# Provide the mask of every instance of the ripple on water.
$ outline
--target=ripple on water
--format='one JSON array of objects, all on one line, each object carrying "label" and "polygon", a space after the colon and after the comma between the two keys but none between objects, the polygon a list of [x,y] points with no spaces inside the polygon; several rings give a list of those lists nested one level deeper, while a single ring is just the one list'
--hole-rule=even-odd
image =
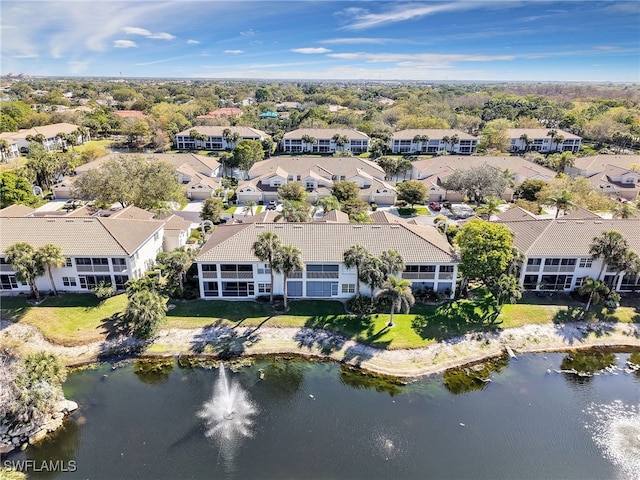
[{"label": "ripple on water", "polygon": [[620,401],[616,401],[609,405],[593,404],[586,409],[592,420],[585,426],[591,431],[593,440],[602,452],[603,456],[621,469],[621,473],[635,479],[640,479],[640,405],[626,405]]}]

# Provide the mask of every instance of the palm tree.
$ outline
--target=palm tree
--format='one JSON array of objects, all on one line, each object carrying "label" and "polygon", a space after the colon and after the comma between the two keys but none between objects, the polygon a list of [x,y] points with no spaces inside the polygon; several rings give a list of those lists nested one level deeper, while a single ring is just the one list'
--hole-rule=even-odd
[{"label": "palm tree", "polygon": [[180,296],[184,291],[184,282],[187,272],[193,263],[196,254],[195,250],[188,249],[184,247],[180,247],[170,252],[161,252],[157,257],[157,262],[161,265],[165,267],[169,276],[178,281]]},{"label": "palm tree", "polygon": [[491,216],[501,212],[499,206],[503,204],[502,200],[497,197],[487,197],[483,199],[483,203],[478,207],[476,209],[476,213],[481,216],[483,215],[486,216],[486,220],[490,220]]},{"label": "palm tree", "polygon": [[360,277],[359,279],[366,283],[370,290],[372,297],[376,288],[380,287],[385,281],[386,277],[383,264],[381,259],[375,256],[369,255],[362,264],[360,268]]},{"label": "palm tree", "polygon": [[340,204],[335,196],[330,196],[322,198],[318,201],[318,205],[322,207],[323,211],[326,213],[331,211],[340,209]]},{"label": "palm tree", "polygon": [[237,146],[238,141],[242,138],[240,134],[237,132],[233,132],[228,136],[227,141],[228,143],[233,145],[234,147]]},{"label": "palm tree", "polygon": [[129,298],[128,303],[125,309],[124,315],[132,325],[132,333],[134,337],[141,339],[148,339],[154,337],[160,325],[166,318],[166,300],[154,290],[146,289],[142,289],[132,294]]},{"label": "palm tree", "polygon": [[445,151],[446,153],[447,149],[446,147],[448,146],[450,141],[450,137],[446,135],[442,137],[442,141],[445,145]]},{"label": "palm tree", "polygon": [[555,138],[556,137],[558,133],[556,129],[552,129],[548,131],[547,136],[550,137],[551,137],[551,144],[553,145]]},{"label": "palm tree", "polygon": [[36,279],[44,273],[44,267],[37,259],[34,248],[26,242],[18,242],[11,245],[5,250],[6,260],[12,267],[15,273],[16,278],[20,281],[29,284],[34,297],[36,301],[40,301],[40,295],[36,283]]},{"label": "palm tree", "polygon": [[310,205],[305,201],[296,201],[284,200],[282,204],[282,211],[275,219],[276,222],[283,218],[285,222],[299,223],[310,221]]},{"label": "palm tree", "polygon": [[460,139],[458,135],[456,134],[455,134],[450,137],[449,142],[451,146],[450,150],[452,154],[453,152],[454,154],[455,145],[459,144],[460,143]]},{"label": "palm tree", "polygon": [[245,208],[245,212],[247,207],[248,208],[251,216],[253,216],[254,212],[254,207],[256,206],[256,202],[254,201],[246,201],[245,203],[244,201]]},{"label": "palm tree", "polygon": [[391,275],[396,275],[400,274],[404,271],[405,267],[404,261],[402,257],[397,251],[393,250],[389,250],[381,252],[380,259],[382,263],[383,271],[387,277]]},{"label": "palm tree", "polygon": [[313,147],[313,144],[315,144],[317,140],[316,138],[310,135],[306,134],[302,136],[302,139],[303,143],[309,147],[304,150],[308,151],[312,151]]},{"label": "palm tree", "polygon": [[422,152],[425,142],[426,144],[429,140],[429,136],[425,134],[417,134],[419,135],[415,135],[412,141],[418,145],[420,146],[417,149],[418,152]]},{"label": "palm tree", "polygon": [[270,303],[273,303],[274,277],[274,266],[273,266],[276,254],[281,247],[281,244],[278,236],[271,232],[262,232],[253,244],[252,249],[253,254],[262,262],[267,262],[269,266],[271,287],[270,290]]},{"label": "palm tree", "polygon": [[283,289],[284,305],[284,309],[287,310],[287,281],[290,274],[296,271],[304,269],[304,265],[302,259],[302,253],[297,247],[289,245],[282,245],[277,248],[275,256],[273,260],[273,269],[278,273],[283,274],[283,278],[284,284]]},{"label": "palm tree", "polygon": [[523,133],[519,138],[521,139],[525,146],[524,151],[526,153],[533,142],[530,138],[526,133]]},{"label": "palm tree", "polygon": [[548,204],[555,207],[556,211],[555,218],[558,218],[560,211],[566,212],[573,206],[572,199],[572,194],[567,190],[563,189],[558,193],[547,200]]},{"label": "palm tree", "polygon": [[229,128],[225,128],[224,130],[223,128],[222,136],[223,138],[226,142],[228,145],[230,142],[230,137],[232,133],[230,129]]},{"label": "palm tree", "polygon": [[502,306],[506,303],[512,303],[516,302],[522,298],[522,287],[518,282],[518,278],[512,275],[507,274],[503,274],[495,281],[491,287],[492,294],[494,295],[498,312],[502,311]]},{"label": "palm tree", "polygon": [[616,203],[612,210],[614,218],[619,218],[626,219],[631,218],[635,216],[635,210],[636,210],[630,202],[626,202],[624,203]]},{"label": "palm tree", "polygon": [[37,262],[44,266],[47,270],[51,285],[54,295],[57,295],[57,291],[51,269],[53,267],[60,267],[66,264],[66,258],[63,254],[62,247],[52,244],[45,244],[35,252]]},{"label": "palm tree", "polygon": [[562,145],[565,141],[565,137],[562,135],[559,134],[555,136],[556,150],[557,151],[559,150],[561,143]]},{"label": "palm tree", "polygon": [[360,297],[360,285],[361,267],[370,255],[369,251],[365,247],[358,243],[349,247],[343,254],[344,262],[347,268],[356,268],[356,296]]},{"label": "palm tree", "polygon": [[410,309],[416,302],[411,290],[411,283],[409,280],[390,276],[384,283],[381,289],[376,295],[376,297],[390,300],[391,306],[389,321],[386,327],[394,327],[393,318],[394,312],[404,311],[404,313],[408,313]]},{"label": "palm tree", "polygon": [[603,264],[596,280],[600,280],[606,266],[614,267],[621,263],[628,249],[627,241],[621,233],[617,231],[607,231],[602,233],[599,237],[594,237],[590,247],[589,252],[594,260],[601,258],[603,259]]},{"label": "palm tree", "polygon": [[600,281],[587,276],[583,282],[583,283],[578,289],[578,293],[581,295],[589,295],[588,302],[583,312],[587,312],[592,304],[597,304],[609,294],[610,290],[607,285]]},{"label": "palm tree", "polygon": [[344,145],[351,140],[349,138],[348,136],[337,133],[332,137],[332,139],[335,143],[337,147],[340,147],[339,150],[343,150]]}]

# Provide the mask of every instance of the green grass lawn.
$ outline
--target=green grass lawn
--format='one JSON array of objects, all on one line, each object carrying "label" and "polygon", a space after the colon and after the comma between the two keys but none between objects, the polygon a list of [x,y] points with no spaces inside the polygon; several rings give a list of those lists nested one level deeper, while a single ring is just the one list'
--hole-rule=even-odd
[{"label": "green grass lawn", "polygon": [[236,206],[232,206],[223,211],[225,212],[223,213],[236,213],[234,212],[238,209],[237,208]]},{"label": "green grass lawn", "polygon": [[[423,347],[431,343],[474,331],[489,331],[501,328],[511,328],[531,324],[544,324],[576,320],[581,312],[580,303],[565,295],[553,297],[527,296],[518,304],[504,306],[498,313],[484,296],[476,300],[458,300],[437,306],[427,305],[416,305],[409,314],[394,314],[394,327],[388,328],[389,313],[357,316],[346,312],[343,303],[338,301],[306,300],[290,301],[287,313],[279,312],[269,305],[251,301],[197,300],[191,301],[170,301],[175,307],[168,311],[164,328],[193,328],[224,324],[237,327],[252,327],[267,326],[300,328],[304,327],[325,329],[369,345],[390,349]],[[48,297],[38,306],[30,306],[24,297],[1,297],[0,312],[2,319],[28,323],[40,329],[47,339],[60,344],[73,345],[103,340],[113,328],[112,317],[126,309],[126,295],[120,294],[100,303],[93,294],[66,294],[58,297]],[[640,322],[640,300],[626,302],[612,314],[599,306],[592,309],[591,318],[617,322]]]},{"label": "green grass lawn", "polygon": [[81,145],[73,147],[73,150],[79,153],[81,153],[89,147],[97,146],[101,146],[107,148],[114,143],[114,140],[108,139],[104,139],[100,140],[92,140]]}]

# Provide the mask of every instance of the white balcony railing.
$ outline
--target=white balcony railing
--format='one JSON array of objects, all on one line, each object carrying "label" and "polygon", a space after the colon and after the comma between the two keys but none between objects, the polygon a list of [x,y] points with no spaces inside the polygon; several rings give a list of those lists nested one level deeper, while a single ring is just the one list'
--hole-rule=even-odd
[{"label": "white balcony railing", "polygon": [[[249,279],[253,278],[253,272],[221,272],[220,278],[233,279]],[[209,272],[212,273],[214,272]]]},{"label": "white balcony railing", "polygon": [[[203,271],[202,273],[202,277],[205,278],[217,278],[217,272],[215,271]],[[228,278],[230,278],[229,276]]]},{"label": "white balcony railing", "polygon": [[409,279],[435,279],[435,272],[403,272],[402,274],[402,278]]}]

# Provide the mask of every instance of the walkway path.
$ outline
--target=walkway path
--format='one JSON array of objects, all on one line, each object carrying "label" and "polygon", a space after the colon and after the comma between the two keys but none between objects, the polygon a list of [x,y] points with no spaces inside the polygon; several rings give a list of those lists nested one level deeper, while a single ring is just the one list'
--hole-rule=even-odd
[{"label": "walkway path", "polygon": [[[441,372],[449,368],[502,354],[507,345],[517,353],[567,350],[600,346],[640,347],[640,324],[621,324],[599,323],[590,325],[584,324],[532,325],[490,333],[472,333],[418,349],[398,350],[383,350],[369,347],[325,331],[306,328],[278,328],[270,327],[248,328],[244,330],[227,327],[164,330],[146,350],[144,355],[187,355],[198,353],[205,355],[217,355],[221,353],[240,355],[289,353],[329,358],[379,373],[408,378]],[[39,350],[46,350],[57,354],[69,365],[93,361],[101,354],[115,352],[134,343],[130,340],[91,343],[86,345],[67,347],[48,342],[35,327],[15,322],[0,332],[0,346],[12,347],[23,353]]]}]

